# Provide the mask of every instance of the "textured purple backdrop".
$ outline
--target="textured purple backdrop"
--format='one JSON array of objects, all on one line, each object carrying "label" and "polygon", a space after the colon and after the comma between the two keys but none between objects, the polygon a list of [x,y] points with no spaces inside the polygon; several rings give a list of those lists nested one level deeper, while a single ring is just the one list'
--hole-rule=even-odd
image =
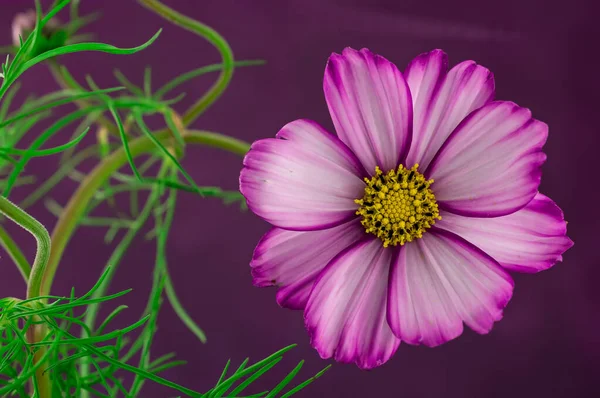
[{"label": "textured purple backdrop", "polygon": [[[353,365],[336,364],[328,373],[298,397],[600,397],[597,373],[600,368],[600,290],[597,286],[600,275],[598,243],[600,224],[594,199],[597,150],[600,140],[597,121],[600,66],[595,48],[600,31],[592,0],[550,1],[543,0],[465,1],[430,0],[310,0],[304,1],[164,0],[169,5],[214,27],[228,39],[238,59],[263,58],[268,65],[237,70],[229,90],[193,127],[222,132],[249,141],[274,135],[283,124],[298,118],[309,117],[332,129],[322,92],[322,78],[327,56],[346,47],[367,47],[396,63],[401,69],[416,55],[436,47],[446,50],[452,64],[471,58],[495,72],[498,99],[511,100],[531,109],[535,117],[550,125],[541,190],[563,207],[575,246],[565,254],[563,263],[537,275],[515,275],[516,290],[503,318],[486,337],[467,331],[460,338],[435,349],[402,345],[391,362],[371,372],[360,371]],[[255,361],[290,343],[299,343],[279,369],[256,382],[263,390],[272,386],[301,358],[306,359],[305,377],[327,365],[310,346],[300,313],[279,308],[275,302],[275,290],[253,288],[248,265],[255,243],[269,227],[250,212],[242,213],[211,200],[182,194],[169,244],[169,265],[182,301],[209,336],[207,345],[198,344],[165,303],[154,351],[156,356],[173,350],[190,363],[166,376],[193,389],[207,390],[214,384],[228,356],[238,365],[247,355]],[[103,18],[92,26],[99,40],[122,46],[138,45],[164,26],[164,32],[155,44],[142,53],[127,57],[94,54],[69,56],[65,61],[79,78],[90,72],[102,86],[116,85],[111,70],[117,67],[139,84],[145,65],[152,64],[156,86],[195,67],[219,61],[217,52],[200,39],[169,24],[132,1],[83,1],[83,11],[103,10]],[[69,245],[58,274],[54,293],[66,293],[74,284],[80,292],[91,287],[110,252],[102,240],[104,231],[82,228]],[[134,287],[135,292],[124,298],[132,319],[141,311],[149,289],[154,250],[151,244],[138,240],[123,263],[114,289]],[[236,189],[241,159],[231,154],[196,148],[188,150],[185,166],[200,184]],[[0,44],[10,41],[10,22],[15,12],[28,8],[33,1],[0,1]],[[1,295],[23,296],[24,287],[6,256],[2,259]],[[26,89],[46,91],[55,87],[47,70],[40,65],[22,77]],[[198,79],[187,86],[185,105],[201,95],[215,76]],[[67,182],[53,196],[63,204],[76,185]],[[160,387],[147,387],[144,397],[163,397],[176,395]],[[56,158],[34,162],[30,170],[43,172],[56,164]],[[55,221],[41,206],[33,213],[50,226]],[[23,234],[23,247],[32,254],[33,243]]]}]

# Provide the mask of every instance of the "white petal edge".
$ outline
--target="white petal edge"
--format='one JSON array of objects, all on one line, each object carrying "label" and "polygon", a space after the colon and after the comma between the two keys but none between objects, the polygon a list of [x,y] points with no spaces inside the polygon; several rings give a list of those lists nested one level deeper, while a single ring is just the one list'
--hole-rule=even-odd
[{"label": "white petal edge", "polygon": [[308,120],[296,120],[283,127],[274,139],[265,139],[254,142],[244,160],[244,166],[240,175],[240,190],[246,199],[249,207],[253,212],[274,226],[292,230],[316,230],[329,228],[341,224],[354,218],[357,207],[354,200],[363,196],[365,185],[361,178],[365,173],[358,160],[346,146],[336,137],[326,131],[316,123]]},{"label": "white petal edge", "polygon": [[346,223],[329,229],[317,231],[291,231],[278,228],[273,228],[262,237],[255,250],[251,263],[253,280],[255,285],[260,287],[271,286],[278,286],[277,299],[278,304],[286,308],[297,310],[304,310],[311,290],[318,276],[332,258],[365,235],[364,229],[357,218]]},{"label": "white petal edge", "polygon": [[386,320],[387,281],[392,251],[382,247],[381,241],[375,238],[368,238],[351,246],[333,259],[322,273],[313,288],[305,312],[305,323],[311,337],[311,342],[322,358],[333,358],[337,361],[345,363],[355,362],[361,369],[370,369],[383,364],[392,356],[399,346],[400,340],[395,337]]},{"label": "white petal edge", "polygon": [[416,57],[408,66],[404,74],[411,91],[414,118],[412,144],[406,162],[407,167],[412,167],[415,163],[419,164],[421,170],[425,170],[443,143],[452,132],[467,115],[491,101],[494,95],[494,81],[493,74],[487,69],[477,64],[473,61],[465,61],[455,66],[448,72],[448,57],[442,50],[434,50]]},{"label": "white petal edge", "polygon": [[324,93],[337,134],[355,153],[369,174],[374,174],[376,165],[385,171],[395,168],[404,160],[409,149],[412,136],[412,103],[408,86],[397,67],[386,59],[365,49],[358,51],[347,47],[341,54],[331,54],[327,64],[324,79]]},{"label": "white petal edge", "polygon": [[532,118],[530,111],[511,102],[498,102],[490,103],[474,112],[458,126],[437,154],[426,173],[431,178],[435,179],[432,189],[441,208],[454,213],[474,217],[497,217],[513,213],[528,204],[537,192],[541,178],[541,167],[547,156],[541,151],[549,133],[547,125]]},{"label": "white petal edge", "polygon": [[545,270],[553,266],[557,262],[562,260],[562,254],[574,244],[566,234],[566,224],[562,211],[550,198],[538,193],[530,203],[522,209],[509,215],[493,218],[479,218],[465,217],[447,212],[441,212],[442,220],[436,222],[436,226],[455,233],[481,249],[492,257],[508,270],[529,273],[533,273]]},{"label": "white petal edge", "polygon": [[455,234],[434,227],[424,234],[422,238],[405,245],[398,249],[393,260],[389,283],[388,321],[393,331],[401,340],[410,344],[422,344],[433,347],[458,337],[463,331],[463,322],[476,332],[483,334],[490,332],[494,322],[502,319],[502,311],[512,296],[513,282],[509,275],[501,268],[497,262],[479,249]]}]

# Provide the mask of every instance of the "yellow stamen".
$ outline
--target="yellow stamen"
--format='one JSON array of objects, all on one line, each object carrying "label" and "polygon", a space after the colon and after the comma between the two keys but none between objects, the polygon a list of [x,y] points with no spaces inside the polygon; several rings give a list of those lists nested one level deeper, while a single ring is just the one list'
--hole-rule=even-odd
[{"label": "yellow stamen", "polygon": [[434,224],[436,220],[441,220],[437,203],[430,187],[434,180],[426,180],[424,176],[417,171],[419,164],[415,164],[411,169],[407,169],[401,164],[397,170],[391,170],[384,174],[377,166],[375,175],[371,179],[365,178],[366,186],[363,198],[354,200],[360,206],[356,213],[362,216],[362,223],[367,233],[372,233],[382,240],[384,247],[402,245],[417,238],[421,238],[424,232]]}]

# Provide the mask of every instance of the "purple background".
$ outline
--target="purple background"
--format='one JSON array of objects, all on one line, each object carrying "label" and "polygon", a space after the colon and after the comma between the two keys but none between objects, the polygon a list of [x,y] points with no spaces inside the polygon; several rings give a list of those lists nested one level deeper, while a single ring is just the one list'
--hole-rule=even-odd
[{"label": "purple background", "polygon": [[[498,99],[512,100],[533,110],[534,116],[551,126],[541,191],[553,198],[564,209],[575,246],[564,256],[564,263],[537,275],[515,275],[516,290],[501,322],[485,337],[466,330],[462,337],[435,349],[403,345],[389,363],[371,372],[360,371],[353,365],[338,364],[298,397],[599,397],[600,342],[598,234],[600,219],[594,198],[597,169],[599,66],[596,50],[600,28],[590,0],[557,1],[535,0],[474,1],[318,0],[302,1],[164,0],[167,4],[214,27],[230,42],[237,59],[265,58],[266,66],[238,69],[229,90],[193,127],[217,131],[250,141],[273,136],[284,123],[307,116],[332,129],[322,92],[322,75],[328,55],[346,47],[367,47],[396,63],[402,69],[415,55],[437,47],[446,50],[452,64],[471,58],[495,72]],[[189,365],[166,374],[169,379],[204,392],[215,383],[228,356],[236,367],[247,355],[255,361],[292,342],[299,345],[276,370],[258,380],[255,392],[272,387],[301,359],[307,359],[301,377],[307,377],[327,365],[310,346],[300,313],[279,308],[275,302],[275,290],[253,288],[248,265],[255,244],[269,226],[249,212],[241,213],[210,199],[205,200],[182,194],[169,244],[169,265],[181,299],[208,335],[208,344],[201,345],[176,318],[168,304],[164,305],[155,347],[156,356],[175,350]],[[104,17],[92,26],[99,40],[121,46],[139,45],[163,26],[165,31],[154,45],[142,53],[127,57],[98,54],[68,56],[65,61],[80,78],[88,72],[103,86],[117,85],[110,72],[117,66],[136,83],[141,83],[144,65],[153,65],[155,87],[195,67],[219,61],[217,52],[200,39],[173,26],[131,1],[95,1],[83,1],[83,11],[102,10]],[[101,240],[105,231],[82,227],[69,245],[60,267],[54,293],[66,294],[71,285],[85,291],[97,277],[110,252]],[[141,312],[150,285],[154,246],[141,240],[136,242],[119,270],[120,278],[112,289],[136,288],[120,302],[130,305],[130,321]],[[242,159],[216,150],[190,148],[184,163],[199,184],[235,189]],[[10,22],[15,12],[28,8],[33,1],[0,1],[0,44],[10,41]],[[2,255],[2,295],[24,296],[24,285],[7,257]],[[37,66],[22,78],[26,89],[46,91],[55,87],[45,67]],[[183,105],[200,96],[216,76],[212,74],[189,83]],[[52,196],[64,204],[76,184],[64,183]],[[174,392],[147,385],[144,397],[175,396]],[[43,171],[56,166],[56,158],[33,162],[30,171]],[[41,206],[32,212],[50,227],[55,220]],[[35,245],[23,234],[23,247],[32,255]]]}]

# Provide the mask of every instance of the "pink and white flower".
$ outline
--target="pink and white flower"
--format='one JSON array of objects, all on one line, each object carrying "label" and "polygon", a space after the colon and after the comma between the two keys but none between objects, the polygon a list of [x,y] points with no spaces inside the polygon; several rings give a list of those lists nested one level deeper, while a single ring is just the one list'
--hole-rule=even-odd
[{"label": "pink and white flower", "polygon": [[489,332],[513,294],[513,281],[507,271],[537,272],[551,267],[573,243],[567,236],[562,211],[552,200],[538,192],[548,126],[532,118],[530,111],[510,102],[494,101],[494,80],[490,71],[472,61],[463,62],[448,70],[447,55],[438,49],[414,58],[403,74],[388,60],[365,49],[358,51],[349,48],[329,58],[324,77],[324,93],[338,136],[331,134],[312,120],[297,120],[284,126],[275,137],[256,141],[246,156],[240,178],[240,189],[252,211],[274,226],[259,242],[250,265],[256,286],[278,286],[277,301],[283,307],[303,310],[311,341],[322,357],[355,363],[365,370],[386,363],[402,342],[435,346],[460,336],[464,323],[481,335]]},{"label": "pink and white flower", "polygon": [[35,28],[36,18],[36,14],[35,10],[30,9],[25,12],[16,14],[13,20],[12,25],[12,42],[15,47],[20,47],[21,41],[25,41],[28,34]]}]

